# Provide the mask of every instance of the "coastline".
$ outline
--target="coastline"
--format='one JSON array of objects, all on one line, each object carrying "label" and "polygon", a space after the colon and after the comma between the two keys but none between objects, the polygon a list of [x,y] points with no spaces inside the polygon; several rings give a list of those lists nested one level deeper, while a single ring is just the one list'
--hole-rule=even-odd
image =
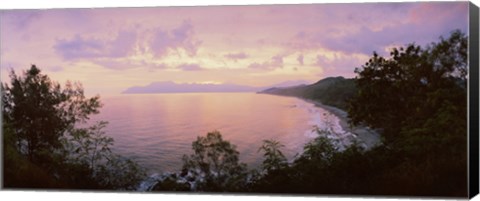
[{"label": "coastline", "polygon": [[329,112],[335,116],[339,119],[339,123],[343,130],[352,133],[362,142],[366,145],[366,149],[372,148],[378,144],[381,143],[380,136],[376,131],[367,127],[357,126],[351,126],[348,122],[349,118],[347,112],[336,107],[326,105],[318,101],[312,100],[310,99],[298,98],[306,102],[314,104],[315,107],[319,107]]}]

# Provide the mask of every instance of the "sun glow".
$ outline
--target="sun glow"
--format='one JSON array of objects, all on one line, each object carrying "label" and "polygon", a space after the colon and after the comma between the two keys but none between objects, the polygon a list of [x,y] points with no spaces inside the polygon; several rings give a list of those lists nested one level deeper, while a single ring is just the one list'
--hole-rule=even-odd
[{"label": "sun glow", "polygon": [[[354,69],[366,63],[374,50],[385,54],[392,47],[414,41],[418,44],[435,40],[440,33],[437,27],[447,30],[468,26],[446,19],[467,19],[467,4],[460,3],[453,8],[436,4],[426,7],[422,4],[413,4],[398,10],[391,10],[389,6],[374,6],[380,12],[362,13],[350,5],[311,5],[276,7],[266,6],[191,8],[133,8],[120,12],[108,9],[69,10],[69,12],[46,10],[5,11],[0,14],[0,24],[5,28],[0,30],[0,78],[8,82],[10,68],[20,72],[35,63],[41,70],[57,80],[78,80],[89,90],[103,94],[108,93],[117,94],[132,86],[143,86],[162,81],[202,84],[221,84],[228,83],[251,86],[267,86],[290,80],[318,80],[328,76],[353,77]],[[355,9],[353,21],[348,13]],[[420,34],[405,34],[414,29]],[[442,18],[437,18],[434,13],[442,13]],[[362,19],[378,19],[375,23]],[[337,8],[340,12],[328,12]],[[325,13],[331,15],[326,19]]]},{"label": "sun glow", "polygon": [[208,81],[203,81],[187,82],[182,82],[174,81],[174,83],[179,84],[195,84],[206,85],[210,84],[215,85],[220,85],[225,83],[219,81],[207,80]]}]

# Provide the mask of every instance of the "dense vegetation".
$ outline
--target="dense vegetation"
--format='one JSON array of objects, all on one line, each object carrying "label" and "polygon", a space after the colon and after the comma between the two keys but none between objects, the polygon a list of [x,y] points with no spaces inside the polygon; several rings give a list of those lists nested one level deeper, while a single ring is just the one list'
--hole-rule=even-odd
[{"label": "dense vegetation", "polygon": [[347,101],[353,97],[357,91],[356,86],[354,79],[347,79],[343,77],[328,77],[310,85],[303,85],[288,87],[275,88],[271,88],[264,90],[258,93],[274,94],[277,95],[292,96],[319,101],[324,104],[333,106],[345,110],[347,109],[348,103]]},{"label": "dense vegetation", "polygon": [[420,187],[429,193],[450,191],[453,193],[466,195],[467,165],[467,49],[468,38],[459,31],[454,31],[448,39],[440,38],[439,42],[431,44],[425,48],[412,44],[405,48],[393,49],[390,58],[386,59],[375,54],[361,69],[355,69],[359,76],[356,80],[359,93],[350,100],[349,115],[353,124],[362,124],[375,128],[383,129],[384,144],[402,154],[395,169],[399,172],[408,172],[412,178],[422,178],[415,182],[406,180],[400,184]]},{"label": "dense vegetation", "polygon": [[[467,193],[467,96],[466,92],[467,72],[467,36],[456,30],[447,38],[423,47],[412,44],[402,48],[392,50],[390,57],[385,58],[374,53],[371,59],[355,71],[358,75],[355,79],[333,78],[324,79],[312,85],[278,89],[270,89],[263,92],[295,96],[319,100],[325,104],[336,106],[347,110],[352,124],[368,126],[377,129],[382,137],[382,144],[366,150],[355,143],[341,151],[328,136],[334,134],[332,129],[318,130],[318,137],[305,145],[302,153],[289,163],[281,151],[283,144],[274,140],[265,140],[259,151],[265,155],[261,170],[248,170],[245,164],[239,161],[239,153],[234,145],[223,139],[219,131],[214,131],[198,138],[192,144],[193,154],[183,156],[184,165],[178,172],[165,175],[151,190],[158,191],[240,192],[302,194],[334,194],[432,196],[450,196],[465,197]],[[133,189],[140,179],[145,176],[137,165],[131,161],[123,159],[109,150],[114,141],[102,132],[107,122],[99,122],[88,126],[84,123],[101,107],[98,97],[84,98],[81,85],[68,83],[64,90],[34,66],[19,78],[12,70],[11,85],[2,84],[4,150],[4,187],[107,189]]]},{"label": "dense vegetation", "polygon": [[64,89],[57,83],[50,80],[48,76],[44,74],[33,64],[30,69],[24,72],[22,76],[18,76],[13,70],[10,75],[12,84],[2,84],[2,123],[4,163],[4,188],[42,188],[93,189],[117,189],[132,190],[139,181],[144,177],[143,172],[134,162],[113,153],[110,148],[113,144],[113,139],[105,135],[102,130],[108,122],[97,122],[91,125],[86,124],[91,114],[96,114],[101,106],[98,96],[91,98],[85,98],[82,86],[78,83],[67,82]]}]

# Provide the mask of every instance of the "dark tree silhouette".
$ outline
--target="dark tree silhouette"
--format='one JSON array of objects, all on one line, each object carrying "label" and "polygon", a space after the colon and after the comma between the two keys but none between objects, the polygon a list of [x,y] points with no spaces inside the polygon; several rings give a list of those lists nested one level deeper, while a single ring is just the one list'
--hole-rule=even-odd
[{"label": "dark tree silhouette", "polygon": [[183,167],[184,171],[188,171],[196,177],[198,182],[198,188],[195,190],[206,191],[235,191],[240,189],[245,186],[247,171],[246,164],[239,162],[239,154],[234,145],[230,144],[230,142],[223,140],[221,134],[217,131],[208,133],[205,137],[200,136],[191,144],[195,154],[188,156],[184,154],[183,159],[184,163]]},{"label": "dark tree silhouette", "polygon": [[[113,138],[106,136],[102,130],[108,122],[98,122],[87,128],[81,128],[89,119],[91,115],[98,113],[101,106],[98,95],[89,99],[85,97],[82,85],[78,83],[67,82],[64,88],[42,73],[36,66],[33,65],[19,77],[12,69],[10,76],[12,85],[2,84],[2,105],[3,129],[6,138],[3,143],[5,154],[4,160],[5,164],[6,187],[47,187],[66,188],[70,187],[94,189],[122,189],[133,190],[135,186],[145,175],[143,169],[131,160],[122,157],[111,152],[110,148],[113,144]],[[23,159],[23,155],[27,155],[27,160]]]},{"label": "dark tree silhouette", "polygon": [[3,84],[2,89],[3,111],[4,124],[8,125],[15,136],[17,140],[17,145],[20,151],[27,154],[32,161],[43,160],[41,157],[43,153],[50,152],[62,146],[60,139],[65,133],[74,128],[74,125],[79,122],[84,122],[89,119],[89,115],[98,113],[98,110],[101,106],[98,96],[91,98],[85,98],[82,86],[78,83],[68,82],[63,90],[58,83],[51,81],[47,75],[41,74],[41,71],[33,64],[30,69],[24,72],[22,76],[17,76],[12,69],[10,76],[11,80],[11,86]]},{"label": "dark tree silhouette", "polygon": [[[425,48],[412,44],[404,48],[394,48],[391,53],[391,58],[385,58],[374,53],[373,57],[363,66],[354,70],[358,75],[356,81],[358,92],[350,101],[349,114],[353,124],[359,124],[363,123],[374,128],[385,129],[384,136],[387,140],[394,141],[400,137],[396,134],[408,125],[408,130],[412,130],[411,126],[424,127],[425,120],[433,117],[441,111],[448,110],[455,113],[451,115],[465,121],[455,128],[466,128],[466,86],[467,52],[467,37],[459,31],[454,31],[448,39],[441,38],[439,43],[433,43]],[[455,107],[450,109],[447,107]]]},{"label": "dark tree silhouette", "polygon": [[275,170],[284,168],[288,165],[286,157],[282,154],[281,148],[285,146],[279,142],[275,140],[264,140],[262,145],[259,149],[258,151],[263,151],[264,153],[264,160],[262,163],[262,167],[265,172],[267,172]]},{"label": "dark tree silhouette", "polygon": [[[395,169],[399,172],[408,172],[410,176],[403,176],[399,174],[388,175],[385,179],[401,181],[414,190],[421,188],[426,195],[432,195],[436,192],[442,192],[459,195],[466,194],[467,136],[467,49],[468,37],[459,31],[453,31],[447,40],[441,37],[439,43],[432,43],[424,48],[411,44],[405,48],[393,49],[390,58],[384,58],[376,54],[361,68],[355,70],[358,75],[356,80],[358,92],[350,101],[349,114],[353,124],[363,124],[380,129],[385,144],[391,149],[400,153],[399,164]],[[409,179],[419,176],[423,178],[414,182]]]}]

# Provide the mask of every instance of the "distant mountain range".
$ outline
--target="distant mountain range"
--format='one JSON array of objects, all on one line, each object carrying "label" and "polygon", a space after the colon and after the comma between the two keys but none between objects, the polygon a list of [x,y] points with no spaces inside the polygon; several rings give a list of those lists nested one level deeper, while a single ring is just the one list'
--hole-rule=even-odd
[{"label": "distant mountain range", "polygon": [[343,77],[329,77],[312,84],[302,80],[286,81],[271,86],[263,87],[257,87],[232,84],[210,84],[188,83],[176,83],[171,81],[155,82],[145,86],[135,86],[127,89],[122,93],[127,94],[137,94],[160,93],[181,93],[204,92],[254,92],[266,94],[270,94],[288,96],[292,96],[320,101],[325,104],[345,109],[347,104],[347,100],[353,96],[356,92],[356,86],[353,79],[347,79]]},{"label": "distant mountain range", "polygon": [[262,87],[257,87],[241,85],[231,84],[209,84],[187,83],[176,83],[171,81],[155,82],[145,86],[135,86],[127,89],[122,93],[127,94],[154,93],[179,93],[202,92],[257,92],[268,88],[277,87],[286,87],[291,86],[304,85],[308,83],[307,81],[299,80],[293,81],[288,81],[276,84],[272,86]]},{"label": "distant mountain range", "polygon": [[253,92],[261,89],[257,87],[245,86],[241,85],[229,84],[207,84],[185,83],[177,83],[170,81],[163,82],[155,82],[150,84],[146,86],[140,86],[130,87],[122,93],[178,93],[199,92]]}]

